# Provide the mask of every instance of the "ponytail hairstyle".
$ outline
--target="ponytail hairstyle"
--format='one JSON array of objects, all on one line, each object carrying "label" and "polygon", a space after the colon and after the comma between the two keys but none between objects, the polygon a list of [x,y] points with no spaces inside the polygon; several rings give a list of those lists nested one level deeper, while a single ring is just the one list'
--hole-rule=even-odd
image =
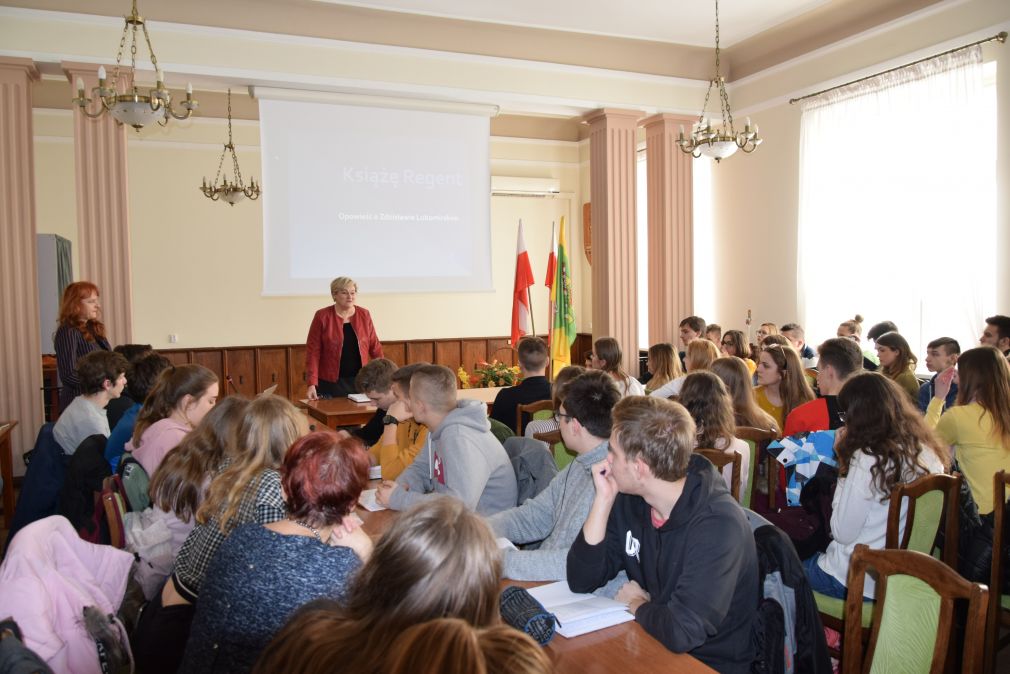
[{"label": "ponytail hairstyle", "polygon": [[839,326],[840,330],[844,328],[850,336],[855,336],[857,339],[861,337],[862,331],[862,324],[864,319],[861,315],[856,314],[853,319],[843,321]]},{"label": "ponytail hairstyle", "polygon": [[86,281],[80,281],[69,284],[64,290],[59,308],[58,325],[77,329],[83,336],[86,341],[93,342],[97,338],[106,338],[106,329],[100,318],[87,320],[82,316],[81,303],[93,295],[100,295],[98,287],[93,283]]},{"label": "ponytail hairstyle", "polygon": [[197,523],[205,524],[215,517],[222,533],[229,534],[231,529],[229,525],[237,512],[243,496],[247,490],[255,490],[264,471],[278,469],[287,450],[306,429],[305,416],[287,400],[278,396],[266,396],[257,398],[248,404],[237,434],[235,456],[227,468],[214,478],[209,488],[207,498],[197,511]]},{"label": "ponytail hairstyle", "polygon": [[193,522],[203,498],[207,482],[215,472],[219,470],[226,460],[234,457],[237,431],[250,401],[240,396],[230,396],[217,403],[192,432],[186,435],[179,445],[168,453],[155,471],[149,487],[152,506],[173,514],[184,522]]},{"label": "ponytail hairstyle", "polygon": [[218,382],[217,374],[205,367],[197,364],[186,364],[171,367],[161,372],[154,386],[149,392],[138,415],[132,439],[134,448],[139,447],[144,432],[156,422],[169,417],[180,405],[184,397],[188,395],[195,399],[201,397],[210,386]]}]

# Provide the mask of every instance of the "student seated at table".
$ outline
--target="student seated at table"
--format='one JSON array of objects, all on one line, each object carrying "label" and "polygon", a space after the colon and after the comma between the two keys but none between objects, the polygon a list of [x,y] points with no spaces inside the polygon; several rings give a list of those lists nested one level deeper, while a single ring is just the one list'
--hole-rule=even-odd
[{"label": "student seated at table", "polygon": [[176,559],[171,576],[142,613],[131,642],[138,669],[147,672],[174,672],[178,669],[193,617],[193,604],[197,603],[207,568],[220,546],[237,527],[249,523],[266,524],[287,518],[278,469],[287,449],[308,430],[306,417],[288,401],[278,396],[265,396],[250,402],[238,431],[235,456],[210,484],[207,494],[197,513],[197,525],[184,542]]},{"label": "student seated at table", "polygon": [[[387,403],[383,417],[383,431],[377,442],[370,447],[370,459],[373,465],[380,465],[383,479],[394,480],[412,463],[427,441],[429,430],[425,425],[416,421],[409,409],[408,398],[411,377],[416,370],[429,363],[415,363],[396,369],[389,377],[389,391],[381,394],[383,403]],[[366,367],[380,361],[371,361]]]},{"label": "student seated at table", "polygon": [[249,672],[263,647],[298,607],[318,598],[344,599],[352,575],[371,554],[373,542],[358,524],[350,522],[358,498],[368,482],[368,458],[359,438],[341,438],[330,431],[312,433],[297,440],[286,453],[280,471],[284,497],[288,511],[287,519],[265,524],[249,523],[236,528],[221,545],[207,569],[181,669],[186,672]]},{"label": "student seated at table", "polygon": [[162,372],[146,399],[137,417],[132,438],[125,446],[125,450],[142,466],[149,476],[153,474],[167,453],[177,445],[197,425],[216,403],[219,390],[218,378],[213,371],[197,363],[170,367]]},{"label": "student seated at table", "polygon": [[554,671],[554,665],[543,649],[525,633],[505,624],[494,625],[478,629],[457,618],[439,618],[410,627],[392,643],[387,654],[388,667],[386,674],[421,674],[479,672],[486,674],[549,674]]},{"label": "student seated at table", "polygon": [[[555,374],[551,387],[551,398],[553,405],[553,410],[559,409],[560,401],[558,395],[564,385],[576,377],[590,370],[584,367],[577,365],[567,365]],[[548,419],[534,419],[524,426],[524,437],[533,438],[535,434],[555,432],[560,430],[556,416],[552,414]]]},{"label": "student seated at table", "polygon": [[442,494],[457,497],[468,507],[483,515],[489,515],[516,506],[518,494],[515,473],[505,449],[490,431],[485,405],[477,400],[456,400],[456,377],[448,367],[428,364],[417,369],[410,378],[409,407],[415,419],[430,429],[426,447],[395,481],[384,480],[377,492],[377,502],[395,510],[403,510],[420,501]]},{"label": "student seated at table", "polygon": [[488,522],[495,534],[518,544],[541,543],[536,550],[505,550],[504,555],[504,576],[516,580],[559,580],[565,578],[567,552],[584,522],[593,498],[591,466],[606,459],[611,428],[611,410],[621,397],[611,377],[601,371],[590,371],[569,381],[559,393],[560,402],[556,414],[565,446],[578,455],[574,461],[558,472],[545,489],[519,506],[491,516]]},{"label": "student seated at table", "polygon": [[388,672],[387,656],[391,641],[412,626],[435,618],[458,618],[479,629],[499,623],[501,562],[494,536],[483,520],[455,498],[435,497],[418,504],[396,518],[376,544],[372,555],[352,580],[345,602],[316,601],[297,612],[264,650],[253,671],[268,674],[310,671],[373,674]]},{"label": "student seated at table", "polygon": [[[850,558],[857,544],[866,544],[872,549],[882,549],[885,543],[890,494],[895,485],[912,481],[925,474],[943,472],[949,463],[949,453],[928,428],[901,388],[891,380],[880,374],[869,372],[855,375],[847,380],[838,395],[838,402],[845,415],[846,427],[838,437],[835,448],[841,475],[834,493],[830,526],[833,539],[824,553],[819,553],[805,560],[804,564],[812,590],[836,598],[845,598]],[[870,599],[874,598],[875,582],[867,575],[863,594]],[[904,528],[907,504],[902,502],[899,540]]]},{"label": "student seated at table", "polygon": [[377,358],[366,363],[358,372],[354,379],[355,387],[357,391],[366,395],[376,406],[376,411],[372,418],[363,426],[354,430],[351,434],[361,438],[366,446],[373,446],[379,441],[384,429],[384,419],[389,408],[395,401],[395,396],[391,390],[391,377],[397,366],[391,360],[384,358]]},{"label": "student seated at table", "polygon": [[138,415],[148,394],[153,387],[162,371],[171,367],[171,362],[165,357],[155,352],[149,352],[128,367],[126,391],[135,402],[124,411],[118,422],[114,425],[106,445],[105,458],[109,461],[111,470],[116,471],[121,457],[125,450],[125,445],[132,437]]},{"label": "student seated at table", "polygon": [[[522,380],[518,385],[504,388],[498,392],[493,403],[490,416],[510,428],[515,428],[517,419],[517,406],[550,399],[551,395],[551,386],[546,376],[546,371],[550,361],[547,345],[539,337],[526,336],[519,341],[517,349],[519,369]],[[529,421],[528,415],[524,415],[524,424]]]},{"label": "student seated at table", "polygon": [[787,416],[784,431],[785,436],[808,432],[838,429],[844,424],[840,413],[837,396],[843,385],[851,376],[862,372],[863,356],[857,344],[851,340],[842,338],[832,338],[827,340],[818,347],[819,361],[817,376],[817,385],[821,397],[798,406]]},{"label": "student seated at table", "polygon": [[73,455],[82,441],[92,435],[98,434],[109,437],[110,431],[105,409],[109,401],[121,395],[126,383],[125,373],[128,367],[126,359],[118,353],[101,350],[91,352],[77,360],[76,373],[82,393],[73,399],[60,415],[53,429],[53,437],[67,455]]},{"label": "student seated at table", "polygon": [[608,459],[592,467],[595,493],[589,516],[568,553],[567,582],[574,592],[590,592],[625,570],[630,580],[617,594],[641,626],[673,652],[687,652],[719,672],[749,673],[753,655],[752,628],[759,588],[756,546],[746,515],[710,462],[693,452],[697,428],[686,409],[673,401],[652,397],[623,398],[615,407]]},{"label": "student seated at table", "polygon": [[[941,337],[928,343],[925,363],[928,371],[934,373],[931,379],[920,387],[918,393],[918,404],[921,411],[925,413],[934,394],[936,381],[939,375],[955,366],[961,351],[959,343],[955,339],[948,337]],[[958,386],[953,381],[944,401],[944,409],[952,407],[956,404]]]},{"label": "student seated at table", "polygon": [[[695,447],[716,449],[728,454],[736,453],[741,456],[740,477],[740,496],[746,493],[750,472],[750,451],[745,441],[736,438],[733,408],[729,395],[721,379],[712,372],[701,371],[688,374],[678,400],[690,413],[698,430]],[[722,474],[727,486],[731,487],[732,475],[732,464],[722,468]]]}]

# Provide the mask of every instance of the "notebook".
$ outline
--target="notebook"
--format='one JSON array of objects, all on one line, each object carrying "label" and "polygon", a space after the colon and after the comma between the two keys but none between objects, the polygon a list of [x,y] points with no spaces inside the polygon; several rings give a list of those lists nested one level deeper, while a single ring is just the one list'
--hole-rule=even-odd
[{"label": "notebook", "polygon": [[567,581],[560,581],[529,589],[529,593],[557,618],[557,633],[567,638],[574,637],[633,620],[634,616],[628,612],[625,604],[614,600],[589,594],[574,593],[569,590]]},{"label": "notebook", "polygon": [[359,506],[371,512],[385,510],[388,508],[376,502],[376,489],[369,489],[361,492],[358,501]]}]

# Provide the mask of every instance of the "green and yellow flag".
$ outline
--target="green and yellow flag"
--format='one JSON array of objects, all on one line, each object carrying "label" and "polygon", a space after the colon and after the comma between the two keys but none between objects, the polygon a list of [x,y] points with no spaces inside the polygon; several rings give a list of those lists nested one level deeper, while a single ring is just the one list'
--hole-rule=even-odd
[{"label": "green and yellow flag", "polygon": [[557,253],[556,273],[551,290],[551,298],[553,310],[552,322],[551,347],[552,373],[556,373],[566,366],[571,364],[571,347],[576,337],[576,328],[572,292],[572,279],[565,230],[565,220],[562,216],[560,223]]}]

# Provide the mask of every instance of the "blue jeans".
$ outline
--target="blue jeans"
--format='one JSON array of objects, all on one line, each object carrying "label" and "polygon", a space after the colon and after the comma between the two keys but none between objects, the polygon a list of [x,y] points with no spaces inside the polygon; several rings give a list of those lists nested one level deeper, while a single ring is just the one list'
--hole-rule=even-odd
[{"label": "blue jeans", "polygon": [[826,572],[819,566],[818,559],[822,554],[818,553],[803,561],[803,565],[811,587],[811,589],[824,595],[844,600],[847,594],[847,588],[834,577]]}]

